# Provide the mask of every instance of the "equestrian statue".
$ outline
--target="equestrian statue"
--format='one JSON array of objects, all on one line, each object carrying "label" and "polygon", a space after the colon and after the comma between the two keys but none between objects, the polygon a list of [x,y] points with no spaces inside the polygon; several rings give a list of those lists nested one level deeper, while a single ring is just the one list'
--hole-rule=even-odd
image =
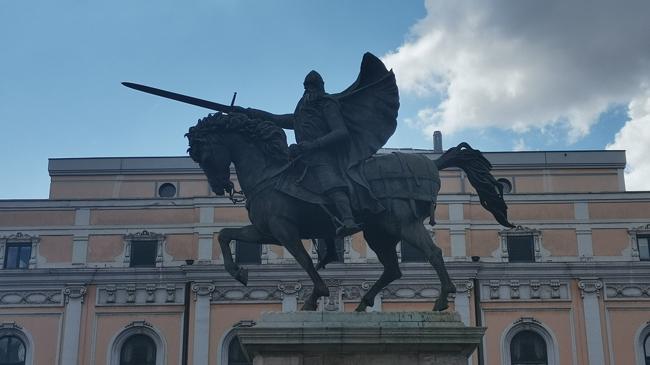
[{"label": "equestrian statue", "polygon": [[[448,309],[448,294],[457,291],[445,267],[441,249],[435,245],[424,225],[425,218],[434,226],[433,214],[440,185],[439,170],[454,167],[462,169],[477,192],[482,206],[490,212],[501,225],[514,227],[508,220],[502,187],[490,173],[492,166],[479,151],[464,143],[450,149],[434,161],[420,154],[376,154],[396,129],[400,97],[394,76],[375,55],[365,53],[358,78],[350,87],[337,94],[326,94],[322,77],[315,71],[309,72],[304,81],[304,92],[293,113],[279,115],[256,109],[225,105],[132,83],[123,84],[138,90],[213,109],[217,112],[199,120],[187,133],[190,157],[204,170],[211,188],[217,195],[235,194],[234,186],[230,179],[230,165],[234,165],[251,224],[240,228],[222,228],[218,236],[226,271],[245,286],[248,280],[247,270],[234,262],[229,243],[233,240],[284,246],[308,274],[315,285],[301,309],[316,310],[319,297],[329,296],[329,289],[317,271],[336,258],[335,239],[360,232],[383,266],[384,272],[363,296],[356,310],[363,311],[374,303],[375,296],[391,282],[401,277],[396,249],[399,241],[417,248],[434,268],[441,283],[440,294],[434,305],[435,312]],[[323,239],[328,248],[315,267],[301,239]],[[294,129],[296,144],[288,146],[284,129]]]}]

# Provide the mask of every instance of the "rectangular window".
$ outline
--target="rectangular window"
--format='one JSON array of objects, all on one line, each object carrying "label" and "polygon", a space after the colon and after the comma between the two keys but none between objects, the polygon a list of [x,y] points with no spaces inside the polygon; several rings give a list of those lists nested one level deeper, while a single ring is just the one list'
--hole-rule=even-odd
[{"label": "rectangular window", "polygon": [[637,236],[637,241],[639,253],[640,260],[643,261],[650,261],[650,236]]},{"label": "rectangular window", "polygon": [[513,235],[506,237],[507,243],[509,262],[535,262],[534,245],[534,239],[533,235]]},{"label": "rectangular window", "polygon": [[422,252],[417,248],[409,244],[402,241],[401,244],[401,262],[427,262],[427,260],[423,252]]},{"label": "rectangular window", "polygon": [[156,267],[156,262],[158,241],[153,240],[135,241],[135,240],[131,242],[131,246],[130,267]]},{"label": "rectangular window", "polygon": [[[335,241],[336,255],[337,258],[334,262],[344,263],[344,238],[337,238]],[[327,253],[327,247],[326,243],[324,239],[317,239],[316,244],[317,252],[319,257],[324,258]]]},{"label": "rectangular window", "polygon": [[32,243],[6,243],[4,269],[24,269],[29,268],[29,263],[31,255]]},{"label": "rectangular window", "polygon": [[236,263],[241,264],[261,264],[261,258],[262,246],[261,244],[253,243],[242,241],[237,240],[235,247],[235,259]]}]

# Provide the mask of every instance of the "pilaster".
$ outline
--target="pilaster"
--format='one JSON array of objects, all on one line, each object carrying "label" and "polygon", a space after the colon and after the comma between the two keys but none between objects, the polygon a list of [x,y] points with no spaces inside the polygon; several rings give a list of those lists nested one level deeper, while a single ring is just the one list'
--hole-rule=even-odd
[{"label": "pilaster", "polygon": [[194,323],[193,346],[193,365],[208,365],[209,352],[210,340],[209,342],[210,326],[210,303],[212,294],[216,287],[210,282],[197,282],[192,285],[192,291],[194,294],[195,307],[194,305]]},{"label": "pilaster", "polygon": [[578,286],[581,291],[581,295],[583,302],[583,306],[587,343],[587,350],[590,365],[605,365],[603,346],[604,348],[603,340],[599,301],[600,293],[604,283],[596,278],[586,278],[578,281]]},{"label": "pilaster", "polygon": [[74,365],[78,364],[79,345],[81,322],[82,306],[86,290],[85,286],[81,285],[71,285],[64,288],[63,292],[65,307],[63,329],[63,339],[60,362],[61,365]]}]

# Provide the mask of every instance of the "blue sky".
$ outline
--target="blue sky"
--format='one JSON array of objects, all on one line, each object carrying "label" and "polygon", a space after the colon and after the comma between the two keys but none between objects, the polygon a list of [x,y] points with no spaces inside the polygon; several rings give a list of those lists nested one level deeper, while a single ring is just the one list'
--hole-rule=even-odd
[{"label": "blue sky", "polygon": [[[466,140],[481,150],[605,149],[629,120],[628,104],[637,95],[623,88],[616,96],[602,99],[606,107],[593,107],[587,133],[574,115],[584,115],[584,109],[571,107],[587,101],[578,99],[575,104],[545,106],[550,112],[533,114],[532,122],[541,121],[539,127],[526,123],[510,109],[502,118],[487,108],[485,122],[467,118],[469,129],[449,122],[449,115],[438,112],[434,118],[421,118],[423,109],[443,111],[442,105],[460,100],[455,91],[460,79],[452,77],[459,69],[432,54],[409,53],[409,45],[422,45],[431,29],[440,29],[446,21],[432,16],[470,17],[453,9],[436,9],[435,1],[274,1],[213,0],[209,1],[36,1],[26,0],[0,2],[0,129],[3,140],[0,146],[0,199],[48,198],[47,158],[64,157],[132,156],[184,156],[187,145],[183,135],[207,110],[133,91],[120,85],[122,81],[137,82],[224,103],[229,102],[233,92],[238,91],[237,104],[279,112],[291,112],[302,92],[302,81],[308,70],[317,69],[325,79],[327,92],[338,92],[355,79],[363,53],[369,51],[385,59],[396,70],[402,101],[397,131],[387,146],[396,147],[429,148],[431,127],[442,127],[445,147]],[[444,86],[420,92],[415,86],[437,71],[446,76]],[[430,60],[438,66],[422,75],[409,74],[412,60]],[[453,28],[447,28],[447,39],[454,40]],[[570,137],[579,128],[580,138]],[[580,111],[562,113],[560,108]],[[492,122],[503,119],[511,125]]]}]

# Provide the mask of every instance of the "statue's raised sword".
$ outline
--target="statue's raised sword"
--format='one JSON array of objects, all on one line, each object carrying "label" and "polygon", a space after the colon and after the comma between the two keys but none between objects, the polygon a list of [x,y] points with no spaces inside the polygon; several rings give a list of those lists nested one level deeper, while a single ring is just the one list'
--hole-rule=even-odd
[{"label": "statue's raised sword", "polygon": [[233,107],[237,93],[235,92],[230,106],[206,100],[185,95],[164,90],[140,84],[128,82],[121,82],[124,86],[143,92],[182,102],[198,106],[217,111],[228,113],[233,111]]}]

